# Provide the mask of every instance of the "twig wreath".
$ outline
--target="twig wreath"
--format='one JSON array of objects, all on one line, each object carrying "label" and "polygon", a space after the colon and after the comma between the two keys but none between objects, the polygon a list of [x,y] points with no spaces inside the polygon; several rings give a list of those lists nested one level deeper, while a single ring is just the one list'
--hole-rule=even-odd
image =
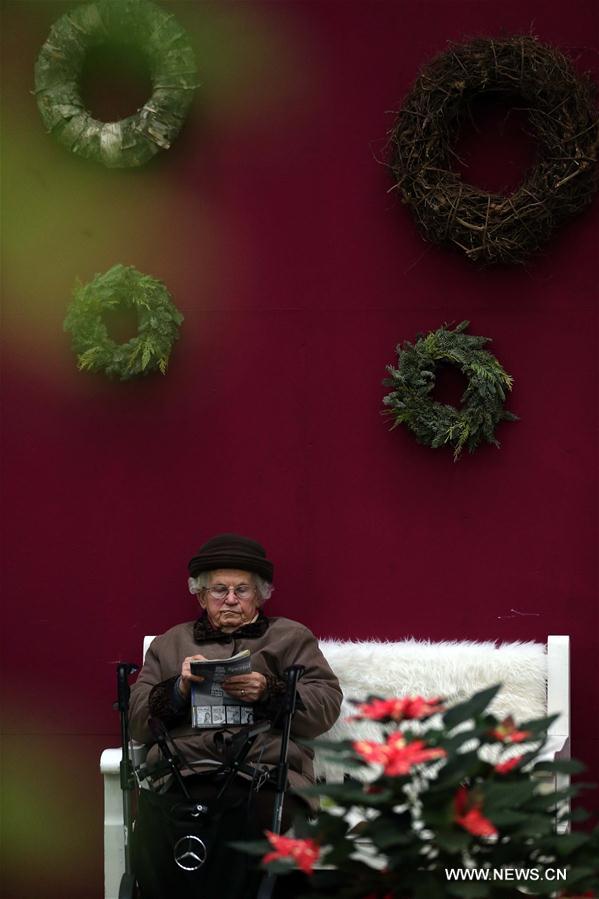
[{"label": "twig wreath", "polygon": [[[478,39],[452,48],[431,61],[422,71],[407,98],[390,133],[388,162],[403,202],[409,206],[424,237],[432,242],[456,246],[471,260],[485,264],[500,263],[508,264],[521,263],[543,246],[560,223],[583,209],[591,200],[598,183],[597,161],[599,120],[594,103],[595,87],[588,76],[578,75],[561,51],[544,45],[531,36],[515,36],[504,40]],[[508,196],[492,194],[462,181],[461,175],[450,168],[461,120],[469,113],[471,102],[482,95],[500,93],[523,98],[532,135],[537,142],[537,160],[516,191]]]},{"label": "twig wreath", "polygon": [[[116,265],[103,274],[96,275],[92,281],[86,284],[77,283],[64,322],[64,330],[71,333],[73,350],[77,353],[79,369],[94,372],[104,371],[107,375],[126,380],[158,370],[165,374],[172,345],[178,337],[178,327],[184,319],[172,302],[169,292],[162,282],[131,267]],[[110,337],[105,323],[101,314],[118,308],[134,309],[138,318],[138,335],[123,343],[117,343]]]},{"label": "twig wreath", "polygon": [[[405,424],[415,434],[417,441],[432,448],[448,445],[454,448],[454,462],[465,445],[472,453],[483,440],[499,447],[494,430],[502,420],[516,421],[518,417],[503,408],[506,394],[512,388],[513,378],[507,374],[495,357],[483,348],[490,338],[464,334],[469,322],[464,320],[451,331],[446,326],[417,339],[415,343],[406,342],[397,346],[398,367],[387,366],[390,377],[384,380],[384,384],[394,389],[384,397],[385,413],[394,417],[394,426]],[[468,380],[460,408],[434,401],[431,396],[436,380],[436,368],[445,363],[454,364]]]},{"label": "twig wreath", "polygon": [[[37,60],[35,68],[35,92],[39,109],[46,128],[68,149],[80,156],[100,162],[109,167],[132,167],[142,165],[161,150],[169,148],[182,126],[196,86],[196,68],[193,50],[185,32],[173,16],[147,0],[99,0],[70,10],[54,24]],[[153,89],[152,95],[137,113],[120,121],[107,123],[94,119],[84,105],[78,84],[86,55],[90,48],[114,40],[139,47],[149,66]]]}]

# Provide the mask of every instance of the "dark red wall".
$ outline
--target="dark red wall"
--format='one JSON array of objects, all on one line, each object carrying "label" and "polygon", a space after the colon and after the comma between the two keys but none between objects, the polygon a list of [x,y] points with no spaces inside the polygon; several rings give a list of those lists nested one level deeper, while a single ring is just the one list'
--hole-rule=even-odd
[{"label": "dark red wall", "polygon": [[[3,456],[5,761],[7,847],[13,862],[4,895],[26,899],[43,883],[40,895],[96,899],[102,895],[102,787],[97,767],[100,748],[117,742],[117,718],[112,709],[115,659],[139,660],[142,637],[195,615],[186,589],[186,561],[204,538],[231,529],[260,538],[277,564],[272,612],[299,618],[321,635],[356,638],[544,640],[549,633],[570,633],[573,647],[573,750],[599,776],[597,652],[597,206],[563,229],[541,257],[514,271],[476,271],[458,255],[423,243],[377,159],[398,106],[420,67],[452,38],[530,31],[571,53],[580,69],[598,69],[597,5],[591,0],[281,2],[171,4],[194,38],[203,82],[188,125],[173,149],[140,171],[110,171],[74,158],[45,135],[31,94],[34,58],[64,3],[4,2],[5,47]],[[501,450],[486,447],[454,464],[449,453],[422,448],[402,429],[391,432],[380,414],[385,370],[399,341],[467,317],[473,332],[493,337],[492,349],[516,380],[509,406],[522,420],[500,427]],[[167,374],[124,385],[77,372],[62,324],[72,285],[120,261],[165,280],[186,319]],[[465,147],[475,177],[499,188],[513,181],[530,148],[510,131],[502,140],[497,123]]]}]

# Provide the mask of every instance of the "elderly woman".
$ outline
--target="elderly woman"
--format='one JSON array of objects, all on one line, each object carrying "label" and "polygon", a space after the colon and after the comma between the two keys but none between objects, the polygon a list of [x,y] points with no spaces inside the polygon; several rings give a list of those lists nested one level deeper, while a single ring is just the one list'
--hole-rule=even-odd
[{"label": "elderly woman", "polygon": [[[261,608],[272,592],[273,567],[260,543],[235,534],[224,534],[207,541],[189,563],[189,590],[196,595],[202,612],[198,619],[175,626],[152,642],[138,678],[131,691],[130,726],[133,738],[150,745],[154,740],[147,719],[159,718],[174,738],[185,765],[182,770],[190,795],[212,807],[236,807],[235,820],[243,826],[241,836],[255,836],[271,825],[274,794],[272,782],[255,791],[256,781],[238,776],[218,802],[213,801],[221,787],[218,776],[210,773],[223,758],[223,730],[216,727],[192,728],[190,706],[192,684],[203,680],[190,669],[193,660],[224,659],[247,649],[251,652],[251,671],[224,679],[223,690],[244,709],[251,709],[255,723],[263,719],[275,722],[273,728],[257,737],[245,761],[267,772],[279,760],[280,732],[276,726],[285,689],[284,669],[292,665],[306,666],[299,684],[288,753],[288,780],[290,788],[301,788],[314,782],[312,750],[296,740],[316,737],[331,727],[339,715],[342,695],[339,684],[319,648],[315,637],[304,625],[284,617],[267,617]],[[183,797],[179,785],[167,783],[160,794],[141,791],[133,844],[134,867],[143,899],[160,899],[199,896],[197,886],[173,861],[173,830],[169,820]],[[232,861],[225,856],[212,886],[215,896],[252,896],[243,874],[243,857],[236,853]],[[286,830],[297,811],[310,811],[304,800],[294,795],[286,795],[282,828]],[[152,745],[147,756],[149,766],[160,761],[159,747]],[[239,727],[227,725],[226,733],[238,731]]]}]

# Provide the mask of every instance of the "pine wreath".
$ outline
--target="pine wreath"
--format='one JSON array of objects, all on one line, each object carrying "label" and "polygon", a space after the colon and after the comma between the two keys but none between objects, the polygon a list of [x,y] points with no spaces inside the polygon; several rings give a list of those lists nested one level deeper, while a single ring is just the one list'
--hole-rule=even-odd
[{"label": "pine wreath", "polygon": [[[178,335],[178,327],[184,318],[173,304],[169,292],[162,282],[131,267],[116,265],[103,274],[96,275],[92,281],[86,284],[77,283],[64,322],[64,330],[71,333],[73,350],[77,353],[79,369],[94,372],[104,371],[108,376],[115,376],[124,381],[159,369],[165,375],[172,346]],[[135,309],[138,319],[138,335],[123,343],[117,343],[109,335],[101,313],[119,308]]]},{"label": "pine wreath", "polygon": [[[398,367],[386,366],[390,376],[382,383],[394,389],[384,397],[385,413],[394,417],[394,426],[405,424],[415,434],[417,441],[432,448],[448,445],[454,448],[454,461],[458,458],[464,445],[472,453],[483,440],[499,447],[494,430],[502,420],[515,421],[518,417],[504,409],[506,394],[512,388],[513,378],[507,374],[495,357],[483,348],[490,338],[465,334],[469,321],[463,321],[452,330],[445,326],[417,339],[415,343],[406,342],[397,346]],[[455,365],[469,381],[459,408],[434,401],[431,396],[436,380],[436,369],[445,362]]]},{"label": "pine wreath", "polygon": [[[459,248],[472,262],[519,264],[544,245],[561,222],[582,210],[591,200],[598,183],[597,159],[599,135],[599,120],[594,102],[595,86],[589,77],[576,74],[569,60],[557,49],[541,44],[533,36],[516,36],[501,40],[479,38],[463,44],[452,45],[450,50],[433,59],[423,70],[406,99],[389,136],[389,165],[403,202],[409,206],[425,239]],[[537,150],[535,163],[512,195],[492,194],[462,181],[461,175],[452,170],[451,161],[461,121],[468,116],[472,102],[482,94],[499,94],[522,97]]]},{"label": "pine wreath", "polygon": [[[196,86],[196,67],[193,51],[187,35],[174,16],[146,0],[99,0],[74,8],[55,22],[37,60],[35,68],[35,92],[39,109],[46,128],[66,147],[76,154],[100,162],[109,167],[130,167],[142,165],[161,150],[169,148],[182,126]],[[86,55],[90,48],[110,41],[117,41],[138,47],[148,62],[153,89],[152,95],[137,113],[120,121],[107,123],[94,119],[84,105],[78,84]]]}]

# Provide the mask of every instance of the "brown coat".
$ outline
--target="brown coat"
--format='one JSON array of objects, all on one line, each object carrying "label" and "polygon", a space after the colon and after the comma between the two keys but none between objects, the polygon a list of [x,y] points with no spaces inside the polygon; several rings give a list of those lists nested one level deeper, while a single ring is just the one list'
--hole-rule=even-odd
[{"label": "brown coat", "polygon": [[[342,694],[338,681],[321,652],[316,639],[309,629],[297,622],[281,617],[266,618],[260,611],[258,621],[228,635],[213,631],[204,619],[177,625],[153,641],[148,650],[143,668],[131,690],[130,725],[132,738],[145,743],[153,743],[147,722],[149,715],[160,717],[168,727],[183,755],[190,760],[209,759],[222,760],[214,740],[216,729],[199,730],[191,728],[189,706],[180,712],[172,702],[173,688],[185,657],[199,653],[210,659],[226,658],[244,649],[251,651],[252,670],[260,672],[267,678],[268,690],[263,702],[255,704],[255,718],[270,717],[279,705],[285,667],[296,664],[304,665],[306,670],[298,685],[298,704],[292,723],[288,757],[290,785],[295,788],[314,783],[313,750],[296,742],[297,738],[315,738],[330,728],[339,716]],[[269,765],[277,764],[280,747],[280,730],[272,730],[258,737],[246,759]],[[151,746],[148,755],[148,765],[157,762],[160,757],[157,746]]]}]

